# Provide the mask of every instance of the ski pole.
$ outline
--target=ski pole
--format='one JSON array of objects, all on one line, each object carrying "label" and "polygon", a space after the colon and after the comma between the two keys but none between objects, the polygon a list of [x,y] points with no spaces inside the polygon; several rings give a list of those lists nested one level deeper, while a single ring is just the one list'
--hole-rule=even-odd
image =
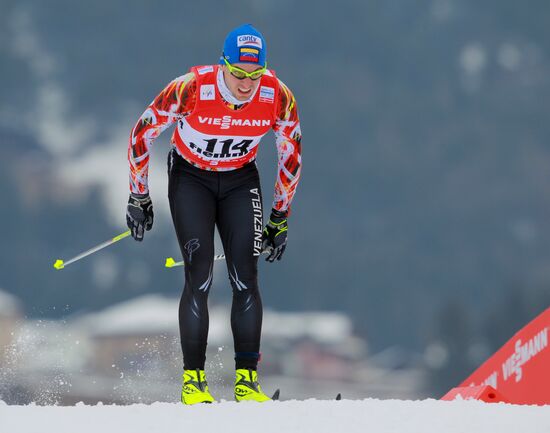
[{"label": "ski pole", "polygon": [[127,231],[86,251],[72,258],[65,262],[59,258],[53,265],[55,269],[60,270],[73,263],[104,248],[117,242],[125,238],[131,234],[131,230],[127,230]]},{"label": "ski pole", "polygon": [[[180,266],[184,266],[184,261],[180,261],[176,262],[172,257],[167,257],[165,263],[165,267],[170,268]],[[219,260],[223,260],[226,258],[224,254],[219,254],[214,256],[215,261]]]},{"label": "ski pole", "polygon": [[[180,261],[176,262],[172,257],[167,257],[165,263],[165,267],[170,268],[180,266],[184,266],[184,261]],[[214,256],[214,261],[221,260],[225,260],[225,254],[219,254]],[[261,254],[267,254],[271,251],[266,250],[261,252],[263,253]]]}]

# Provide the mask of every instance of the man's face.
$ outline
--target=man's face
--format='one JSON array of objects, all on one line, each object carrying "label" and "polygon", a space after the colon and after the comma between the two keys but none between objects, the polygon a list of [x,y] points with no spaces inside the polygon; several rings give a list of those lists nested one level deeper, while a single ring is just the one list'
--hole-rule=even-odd
[{"label": "man's face", "polygon": [[[239,79],[233,76],[226,65],[222,65],[224,80],[231,93],[240,101],[247,101],[255,91],[262,79],[253,80],[246,76],[244,79]],[[244,70],[247,72],[252,72],[256,70],[262,69],[262,67],[257,65],[246,63],[235,63],[234,66]]]}]

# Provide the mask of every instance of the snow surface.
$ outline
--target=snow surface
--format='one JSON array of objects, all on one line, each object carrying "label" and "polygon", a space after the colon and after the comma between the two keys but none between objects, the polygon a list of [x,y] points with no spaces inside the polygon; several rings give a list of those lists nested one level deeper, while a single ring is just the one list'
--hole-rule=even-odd
[{"label": "snow surface", "polygon": [[524,406],[466,401],[443,402],[434,400],[413,401],[365,399],[361,400],[324,401],[311,399],[304,401],[291,401],[267,403],[263,404],[226,402],[210,405],[185,406],[174,403],[155,403],[151,405],[108,406],[104,405],[88,406],[81,403],[71,407],[53,406],[9,406],[0,401],[0,433],[119,433],[123,432],[142,433],[186,432],[209,433],[251,432],[272,433],[310,432],[345,433],[474,433],[478,432],[513,433],[550,433],[550,406]]}]

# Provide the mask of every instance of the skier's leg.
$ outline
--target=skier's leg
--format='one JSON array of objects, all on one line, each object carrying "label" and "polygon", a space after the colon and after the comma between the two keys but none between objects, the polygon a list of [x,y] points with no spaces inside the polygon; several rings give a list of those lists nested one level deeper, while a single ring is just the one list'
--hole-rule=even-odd
[{"label": "skier's leg", "polygon": [[262,303],[258,286],[258,258],[261,252],[262,212],[261,192],[259,178],[255,164],[250,164],[242,169],[232,172],[224,173],[221,195],[218,205],[218,227],[225,251],[229,277],[233,291],[233,297],[231,313],[231,323],[234,340],[235,356],[237,369],[256,369],[259,356],[262,319]]},{"label": "skier's leg", "polygon": [[185,264],[185,283],[179,306],[179,318],[180,334],[185,370],[204,369],[209,321],[207,305],[207,299],[212,280],[214,245],[214,233],[216,210],[216,199],[209,185],[209,177],[202,179],[198,170],[185,162],[176,155],[175,162],[171,168],[169,176],[169,199],[171,212],[179,244]]}]

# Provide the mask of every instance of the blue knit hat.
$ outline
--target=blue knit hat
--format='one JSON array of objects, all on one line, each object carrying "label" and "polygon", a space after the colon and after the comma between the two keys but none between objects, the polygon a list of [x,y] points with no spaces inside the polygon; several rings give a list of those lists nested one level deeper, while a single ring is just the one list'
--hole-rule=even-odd
[{"label": "blue knit hat", "polygon": [[261,33],[250,24],[245,24],[236,28],[227,35],[224,44],[222,56],[220,59],[220,64],[224,64],[224,57],[230,64],[239,63],[249,63],[258,65],[263,67],[266,66],[266,43]]}]

